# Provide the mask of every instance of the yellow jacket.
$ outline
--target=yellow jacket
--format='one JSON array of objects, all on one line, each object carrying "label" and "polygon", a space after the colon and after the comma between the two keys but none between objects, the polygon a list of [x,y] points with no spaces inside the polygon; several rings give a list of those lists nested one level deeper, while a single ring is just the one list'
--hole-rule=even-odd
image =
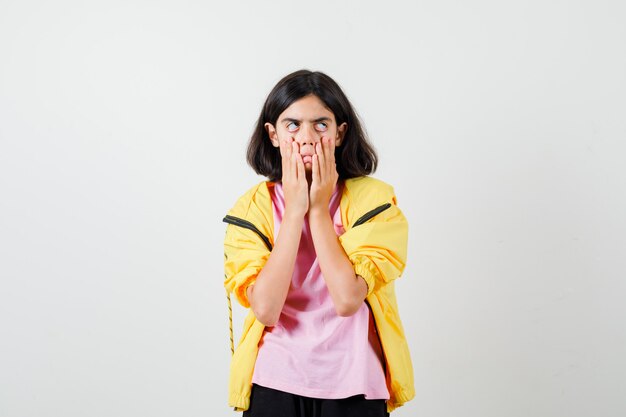
[{"label": "yellow jacket", "polygon": [[[371,177],[360,177],[346,180],[340,203],[341,218],[345,232],[339,239],[357,274],[365,279],[368,289],[366,300],[371,309],[384,353],[387,385],[390,393],[386,408],[391,411],[413,398],[415,394],[411,358],[398,311],[393,281],[400,276],[405,266],[407,254],[408,222],[398,207],[393,189],[390,185]],[[273,211],[269,189],[274,183],[263,181],[250,189],[240,198],[224,219],[228,224],[224,244],[225,280],[224,284],[228,294],[234,293],[240,304],[249,309],[250,304],[246,294],[246,287],[253,283],[269,257],[273,242]],[[251,382],[260,341],[265,327],[257,320],[251,309],[245,320],[241,339],[232,356],[229,385],[229,405],[240,411],[248,409],[250,404]]]}]

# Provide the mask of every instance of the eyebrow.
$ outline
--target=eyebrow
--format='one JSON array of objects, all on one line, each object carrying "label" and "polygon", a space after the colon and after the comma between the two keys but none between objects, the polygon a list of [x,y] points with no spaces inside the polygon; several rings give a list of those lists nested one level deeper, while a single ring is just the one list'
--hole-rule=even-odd
[{"label": "eyebrow", "polygon": [[[331,122],[332,120],[331,118],[327,117],[321,117],[309,121],[312,122]],[[281,120],[281,123],[288,122],[295,122],[299,123],[303,121],[302,120],[291,118],[286,117]]]}]

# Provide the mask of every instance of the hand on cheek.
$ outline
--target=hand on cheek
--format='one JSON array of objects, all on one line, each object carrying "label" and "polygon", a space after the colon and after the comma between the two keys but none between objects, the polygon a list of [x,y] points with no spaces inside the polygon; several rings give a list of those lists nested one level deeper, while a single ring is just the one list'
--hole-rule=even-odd
[{"label": "hand on cheek", "polygon": [[304,217],[308,210],[309,204],[308,185],[303,161],[299,151],[299,145],[291,137],[289,140],[280,140],[280,148],[282,167],[282,185],[285,198],[285,212],[300,217]]},{"label": "hand on cheek", "polygon": [[315,145],[315,154],[312,159],[312,183],[310,189],[310,210],[328,210],[328,205],[338,179],[338,175],[336,168],[334,155],[335,145],[334,140],[323,136],[320,142]]}]

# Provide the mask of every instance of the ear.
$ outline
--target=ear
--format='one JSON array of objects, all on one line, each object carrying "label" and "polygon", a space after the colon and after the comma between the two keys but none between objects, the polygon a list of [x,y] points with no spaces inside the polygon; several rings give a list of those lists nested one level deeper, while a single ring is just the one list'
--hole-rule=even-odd
[{"label": "ear", "polygon": [[348,126],[346,122],[345,122],[340,125],[337,129],[336,146],[340,146],[347,131]]},{"label": "ear", "polygon": [[271,142],[274,147],[279,147],[280,144],[278,139],[276,130],[274,126],[270,123],[269,122],[264,124],[264,126],[267,132]]}]

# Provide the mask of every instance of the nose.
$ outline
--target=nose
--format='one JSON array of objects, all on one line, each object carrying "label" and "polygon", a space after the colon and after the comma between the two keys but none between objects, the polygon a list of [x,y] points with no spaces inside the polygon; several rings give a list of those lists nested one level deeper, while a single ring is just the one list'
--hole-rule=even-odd
[{"label": "nose", "polygon": [[318,132],[316,132],[314,128],[307,123],[303,123],[295,139],[296,139],[300,146],[309,145],[314,147],[316,143],[320,141],[319,137]]}]

